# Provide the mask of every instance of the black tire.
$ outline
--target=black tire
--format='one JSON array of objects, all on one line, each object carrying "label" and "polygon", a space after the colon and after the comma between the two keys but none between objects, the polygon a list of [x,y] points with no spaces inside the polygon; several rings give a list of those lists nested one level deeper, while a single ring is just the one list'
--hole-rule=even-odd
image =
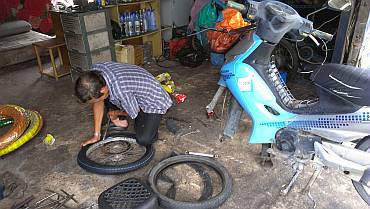
[{"label": "black tire", "polygon": [[[226,168],[216,161],[212,159],[205,157],[194,156],[188,155],[179,155],[163,160],[153,167],[149,174],[148,181],[153,191],[158,195],[160,207],[167,209],[206,209],[217,208],[221,205],[228,199],[231,194],[232,190],[232,181],[231,177]],[[158,176],[161,171],[170,166],[179,163],[195,163],[204,164],[212,168],[217,171],[221,178],[223,183],[221,192],[211,199],[197,202],[183,202],[174,200],[167,197],[159,192],[155,184]]]},{"label": "black tire", "polygon": [[[370,206],[370,193],[366,192],[365,187],[364,185],[358,182],[352,180],[352,183],[358,193],[365,202]],[[360,150],[370,152],[370,136],[366,136],[368,137],[365,137],[357,144],[355,148]]]},{"label": "black tire", "polygon": [[[288,73],[288,77],[287,80],[289,81],[293,81],[296,77],[298,72],[299,62],[297,51],[293,45],[292,44],[292,43],[287,40],[283,39],[281,39],[281,40],[276,46],[273,52],[273,55],[275,55],[275,60],[277,60],[276,65],[278,70],[284,70]],[[281,51],[279,53],[278,50],[282,50],[282,51],[290,56],[290,62],[289,66],[283,66],[282,63],[279,63],[278,59],[283,60],[285,61],[280,61],[286,64],[285,59],[287,58],[281,57],[278,56],[284,56]]]},{"label": "black tire", "polygon": [[[88,171],[91,172],[99,174],[121,174],[136,170],[143,167],[149,163],[153,158],[155,153],[153,145],[146,147],[146,151],[144,155],[138,160],[134,162],[126,164],[127,165],[109,165],[99,164],[89,159],[86,154],[88,150],[91,145],[87,145],[81,149],[78,155],[77,160],[79,166]],[[124,137],[136,139],[136,138],[135,134],[127,133],[116,133],[108,136],[111,137]]]}]

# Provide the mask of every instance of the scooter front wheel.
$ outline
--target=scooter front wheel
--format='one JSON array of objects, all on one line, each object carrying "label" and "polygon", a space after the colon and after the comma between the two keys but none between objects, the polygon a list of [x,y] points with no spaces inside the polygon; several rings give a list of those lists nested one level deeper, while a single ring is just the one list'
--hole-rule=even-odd
[{"label": "scooter front wheel", "polygon": [[[370,206],[370,187],[367,187],[367,186],[360,183],[352,180],[353,185],[358,193],[365,202]],[[366,137],[365,137],[362,139],[360,141],[356,146],[355,148],[363,151],[370,152],[370,135]]]}]

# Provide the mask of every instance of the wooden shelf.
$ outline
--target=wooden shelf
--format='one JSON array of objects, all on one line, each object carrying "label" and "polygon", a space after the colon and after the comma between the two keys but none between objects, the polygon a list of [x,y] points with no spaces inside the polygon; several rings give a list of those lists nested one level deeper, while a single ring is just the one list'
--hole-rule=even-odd
[{"label": "wooden shelf", "polygon": [[132,36],[116,40],[115,40],[116,42],[121,41],[123,41],[133,39],[142,37],[154,34],[158,32],[159,32],[158,28],[157,30],[148,32],[140,35],[134,36]]},{"label": "wooden shelf", "polygon": [[[156,11],[156,25],[159,26],[161,25],[160,16],[160,0],[144,0],[140,1],[127,3],[119,3],[112,5],[108,5],[111,20],[112,20],[118,23],[120,20],[120,13],[130,11],[136,11],[140,9],[145,9],[149,8],[148,2],[150,3],[150,7]],[[136,45],[141,45],[147,42],[152,42],[152,51],[154,57],[158,57],[162,55],[162,40],[161,35],[163,30],[167,30],[169,27],[161,27],[156,30],[148,32],[143,34],[126,37],[122,37],[121,39],[115,40],[116,44],[118,42],[125,41],[125,44]]]},{"label": "wooden shelf", "polygon": [[164,25],[161,27],[161,31],[169,30],[172,29],[172,26]]},{"label": "wooden shelf", "polygon": [[148,3],[153,1],[155,0],[144,0],[146,1],[141,1],[126,3],[119,3],[115,5],[121,6],[134,5],[144,3]]}]

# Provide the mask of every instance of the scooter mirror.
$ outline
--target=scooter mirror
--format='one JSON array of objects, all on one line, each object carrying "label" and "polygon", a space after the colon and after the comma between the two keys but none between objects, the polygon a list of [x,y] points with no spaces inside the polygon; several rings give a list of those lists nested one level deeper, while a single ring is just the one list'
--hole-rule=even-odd
[{"label": "scooter mirror", "polygon": [[329,8],[334,10],[343,11],[349,11],[351,8],[351,4],[352,6],[351,0],[329,0],[328,3],[327,2]]}]

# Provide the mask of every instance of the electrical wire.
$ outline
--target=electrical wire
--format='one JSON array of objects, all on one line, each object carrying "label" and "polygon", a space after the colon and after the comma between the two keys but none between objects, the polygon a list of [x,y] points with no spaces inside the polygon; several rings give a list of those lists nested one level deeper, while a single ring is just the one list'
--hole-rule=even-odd
[{"label": "electrical wire", "polygon": [[328,23],[334,20],[340,16],[341,15],[338,15],[333,18],[323,23],[318,27],[315,29],[319,29]]},{"label": "electrical wire", "polygon": [[320,63],[318,63],[312,62],[301,57],[301,55],[300,55],[297,42],[296,42],[295,46],[296,45],[297,54],[299,58],[300,59],[308,63],[316,65],[321,65],[325,63],[327,59],[328,54],[328,50],[326,42],[320,38],[319,39],[323,42],[323,46],[326,48],[324,50],[321,48],[324,52],[325,50],[325,56],[324,60]]},{"label": "electrical wire", "polygon": [[301,42],[305,40],[305,38],[299,39],[292,39],[284,37],[283,38],[283,39],[293,42]]}]

